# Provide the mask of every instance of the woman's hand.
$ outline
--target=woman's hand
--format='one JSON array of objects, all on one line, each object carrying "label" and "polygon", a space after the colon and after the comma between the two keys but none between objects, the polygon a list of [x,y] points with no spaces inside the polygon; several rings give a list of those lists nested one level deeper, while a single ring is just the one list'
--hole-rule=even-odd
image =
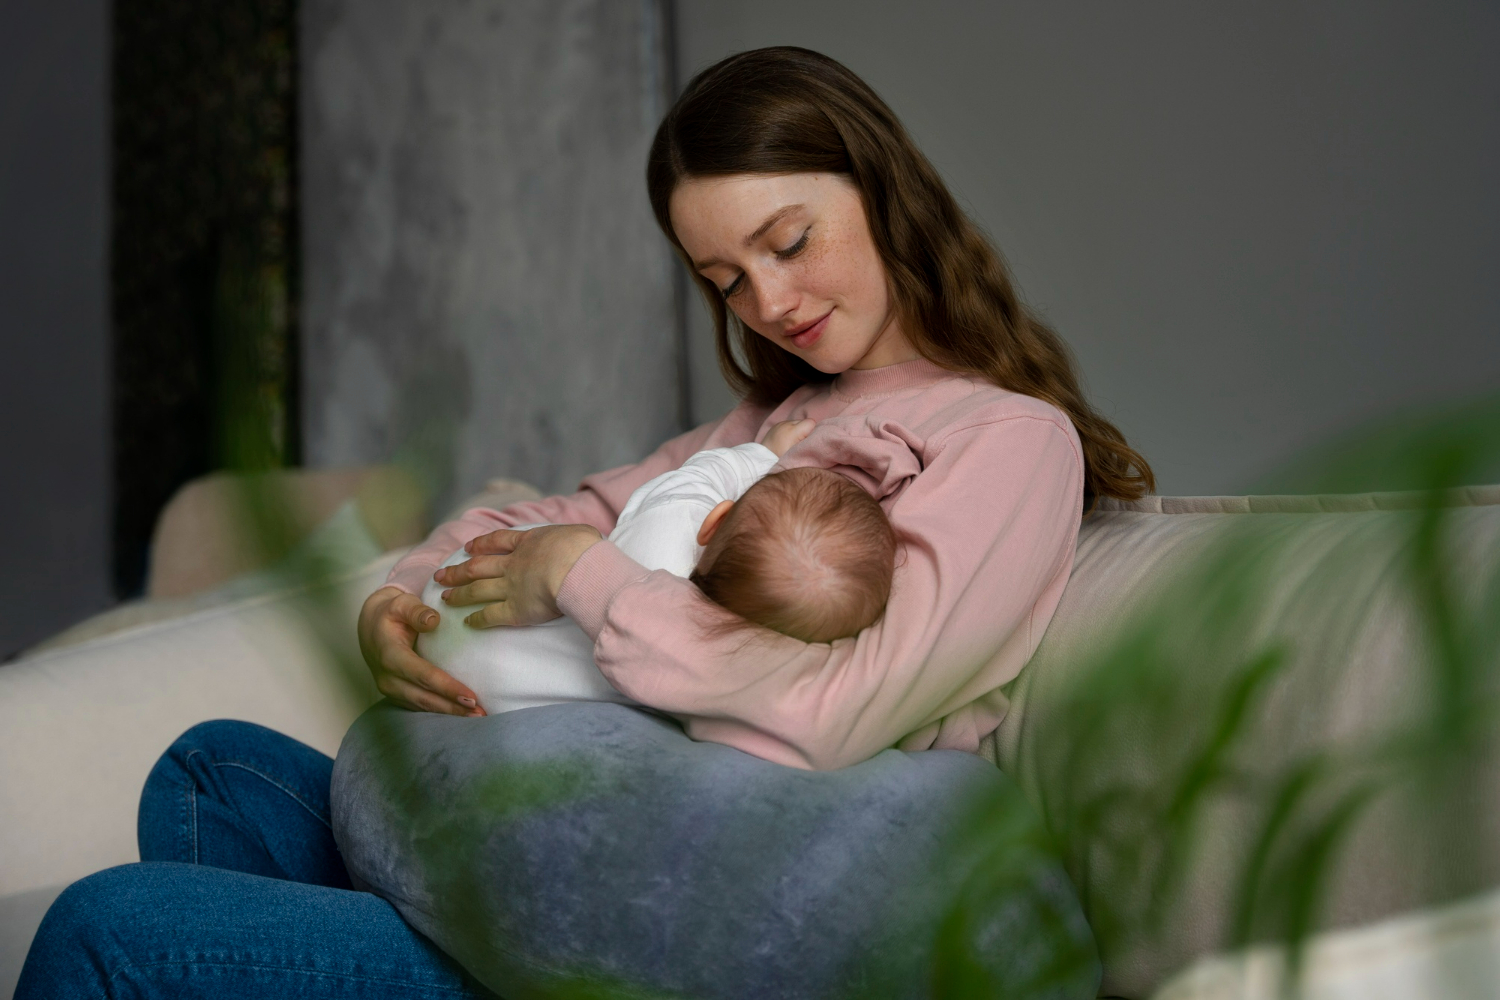
[{"label": "woman's hand", "polygon": [[524,531],[501,529],[475,538],[464,546],[471,556],[470,560],[439,570],[434,578],[449,589],[442,592],[443,601],[458,608],[482,603],[486,605],[464,619],[472,627],[537,624],[558,617],[557,596],[569,571],[587,549],[603,538],[595,528],[578,524],[543,526]]},{"label": "woman's hand", "polygon": [[434,631],[439,622],[439,614],[412,595],[392,586],[386,586],[368,597],[359,615],[358,634],[360,649],[380,692],[400,706],[408,709],[466,716],[484,716],[473,691],[417,654],[414,647],[418,633]]},{"label": "woman's hand", "polygon": [[762,442],[763,446],[779,457],[793,446],[806,439],[816,425],[816,421],[809,418],[799,420],[779,422],[772,427]]}]

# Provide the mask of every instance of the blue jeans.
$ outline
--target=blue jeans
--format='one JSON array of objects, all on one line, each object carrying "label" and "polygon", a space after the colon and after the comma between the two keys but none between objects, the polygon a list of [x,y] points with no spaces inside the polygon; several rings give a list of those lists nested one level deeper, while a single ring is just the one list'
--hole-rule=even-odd
[{"label": "blue jeans", "polygon": [[329,826],[330,758],[286,736],[250,723],[218,720],[193,727],[162,756],[146,781],[137,822],[142,863],[105,870],[74,883],[53,904],[33,940],[15,995],[18,1000],[93,998],[276,998],[494,997],[441,951],[406,924],[384,899],[352,890]]}]

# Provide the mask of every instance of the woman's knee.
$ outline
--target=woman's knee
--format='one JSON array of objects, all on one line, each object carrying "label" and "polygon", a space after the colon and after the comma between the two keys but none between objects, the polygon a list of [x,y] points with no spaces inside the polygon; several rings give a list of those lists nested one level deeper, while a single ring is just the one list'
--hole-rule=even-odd
[{"label": "woman's knee", "polygon": [[179,736],[163,755],[162,760],[184,761],[196,753],[201,753],[211,758],[254,756],[266,753],[267,749],[283,743],[303,746],[290,737],[264,726],[249,722],[231,719],[217,719],[196,724]]},{"label": "woman's knee", "polygon": [[262,752],[265,746],[281,741],[295,742],[274,730],[252,723],[227,718],[197,724],[188,729],[171,744],[158,759],[147,779],[143,800],[151,796],[154,790],[164,787],[177,788],[192,781],[192,763],[196,757],[212,761]]},{"label": "woman's knee", "polygon": [[268,743],[287,738],[263,726],[236,720],[213,720],[195,725],[178,737],[160,756],[147,776],[138,806],[137,828],[138,844],[142,859],[149,861],[194,861],[181,842],[191,824],[195,796],[207,790],[211,783],[211,762],[240,756]]},{"label": "woman's knee", "polygon": [[14,995],[19,1000],[88,998],[106,996],[109,980],[128,964],[130,948],[119,932],[139,925],[143,911],[159,906],[155,890],[159,878],[149,865],[125,865],[99,872],[79,880],[62,892],[48,910],[33,939]]},{"label": "woman's knee", "polygon": [[141,860],[207,865],[248,873],[346,889],[348,881],[331,835],[329,798],[333,760],[309,746],[267,727],[233,720],[218,720],[193,726],[169,747],[149,774],[138,805],[137,834]]}]

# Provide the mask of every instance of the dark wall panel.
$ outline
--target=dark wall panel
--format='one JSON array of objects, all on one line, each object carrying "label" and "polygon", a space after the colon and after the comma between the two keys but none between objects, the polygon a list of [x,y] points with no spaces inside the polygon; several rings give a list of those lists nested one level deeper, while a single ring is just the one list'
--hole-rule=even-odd
[{"label": "dark wall panel", "polygon": [[5,428],[0,492],[0,658],[102,608],[109,602],[109,473],[107,301],[107,4],[102,0],[8,0],[0,5],[0,347],[0,427]]}]

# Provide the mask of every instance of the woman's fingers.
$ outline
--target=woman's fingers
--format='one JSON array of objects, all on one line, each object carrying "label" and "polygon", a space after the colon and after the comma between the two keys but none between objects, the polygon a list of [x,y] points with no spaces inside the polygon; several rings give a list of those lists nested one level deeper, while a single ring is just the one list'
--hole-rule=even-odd
[{"label": "woman's fingers", "polygon": [[434,573],[434,578],[443,586],[454,586],[466,584],[479,579],[503,576],[507,557],[495,555],[477,555],[464,562],[443,568]]},{"label": "woman's fingers", "polygon": [[534,610],[528,615],[516,604],[509,601],[495,603],[490,603],[468,615],[464,620],[469,627],[484,628],[500,626],[527,625],[537,624],[561,616],[555,613],[538,612]]},{"label": "woman's fingers", "polygon": [[[398,643],[392,643],[382,647],[382,661],[387,670],[376,677],[377,688],[384,694],[410,707],[419,706],[424,710],[460,715],[485,714],[472,691],[447,673],[423,658],[409,647]],[[414,690],[420,690],[425,696],[419,699],[410,694]]]},{"label": "woman's fingers", "polygon": [[417,654],[414,648],[417,634],[437,628],[439,613],[422,603],[419,599],[394,587],[384,587],[369,596],[361,610],[358,625],[359,646],[379,691],[404,708],[464,716],[485,714],[473,691]]},{"label": "woman's fingers", "polygon": [[507,554],[513,551],[519,540],[525,536],[527,532],[510,529],[499,529],[479,536],[465,544],[464,549],[473,555],[488,554]]},{"label": "woman's fingers", "polygon": [[388,613],[402,623],[407,625],[419,632],[429,632],[437,628],[440,621],[439,612],[422,603],[415,595],[403,592],[391,601]]},{"label": "woman's fingers", "polygon": [[378,685],[381,693],[398,705],[409,710],[422,711],[465,717],[483,715],[479,709],[470,709],[441,697],[417,685],[393,675],[386,675]]},{"label": "woman's fingers", "polygon": [[456,587],[444,592],[443,599],[450,607],[466,607],[483,603],[489,603],[506,600],[508,596],[508,582],[502,578],[486,578],[461,586]]}]

